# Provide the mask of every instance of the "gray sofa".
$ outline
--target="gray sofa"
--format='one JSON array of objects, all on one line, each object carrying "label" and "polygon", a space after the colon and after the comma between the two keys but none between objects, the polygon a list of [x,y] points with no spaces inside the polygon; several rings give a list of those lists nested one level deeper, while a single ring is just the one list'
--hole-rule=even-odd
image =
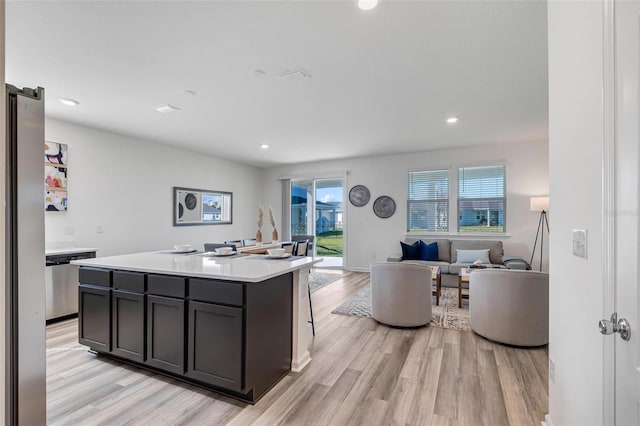
[{"label": "gray sofa", "polygon": [[[438,239],[429,239],[421,238],[427,244],[437,241],[439,260],[435,261],[411,260],[402,260],[402,254],[396,254],[392,255],[387,258],[387,262],[407,262],[441,267],[441,273],[458,274],[461,268],[467,268],[472,263],[457,263],[457,250],[468,250],[489,249],[489,258],[492,267],[504,268],[503,261],[504,252],[502,242],[498,240],[460,240]],[[420,239],[407,237],[404,242],[407,244],[412,244]]]}]

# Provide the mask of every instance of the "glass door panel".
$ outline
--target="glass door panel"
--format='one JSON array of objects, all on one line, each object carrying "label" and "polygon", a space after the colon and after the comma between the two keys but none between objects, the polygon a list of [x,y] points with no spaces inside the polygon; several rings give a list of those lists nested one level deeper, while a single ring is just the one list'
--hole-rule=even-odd
[{"label": "glass door panel", "polygon": [[316,266],[318,267],[339,268],[343,266],[343,254],[344,250],[343,237],[343,221],[344,217],[343,196],[343,179],[339,178],[315,179],[291,180],[291,235],[312,235],[316,238],[311,255],[324,257],[324,261]]},{"label": "glass door panel", "polygon": [[[315,197],[316,201],[315,208],[316,248],[316,252],[318,256],[337,258],[342,258],[343,254],[343,188],[342,179],[317,179],[315,182]],[[331,259],[332,262],[338,259]]]},{"label": "glass door panel", "polygon": [[313,211],[314,200],[313,199],[313,180],[291,181],[291,235],[314,235],[313,223],[313,219],[308,211]]}]

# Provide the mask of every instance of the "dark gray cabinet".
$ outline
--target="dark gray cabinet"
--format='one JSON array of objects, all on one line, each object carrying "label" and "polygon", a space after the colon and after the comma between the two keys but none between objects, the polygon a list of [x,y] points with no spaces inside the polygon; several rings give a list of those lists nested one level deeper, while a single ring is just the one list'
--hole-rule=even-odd
[{"label": "dark gray cabinet", "polygon": [[79,276],[79,342],[88,346],[98,354],[111,356],[227,394],[254,403],[290,371],[292,334],[292,289],[293,277],[291,273],[253,283],[82,267]]},{"label": "dark gray cabinet", "polygon": [[111,317],[112,321],[112,354],[138,362],[144,362],[145,358],[145,298],[144,294],[140,294],[117,290],[112,290],[112,313]]},{"label": "dark gray cabinet", "polygon": [[111,351],[111,289],[106,287],[98,287],[83,285],[79,285],[79,343],[86,345],[96,350],[107,352]]},{"label": "dark gray cabinet", "polygon": [[184,355],[185,341],[185,300],[161,296],[147,295],[147,355],[146,364],[177,374],[185,374],[185,359]]},{"label": "dark gray cabinet", "polygon": [[187,376],[205,383],[237,391],[241,391],[243,387],[242,378],[243,359],[242,354],[243,332],[242,308],[231,307],[208,303],[189,301],[188,306],[188,344],[187,349],[188,357]]}]

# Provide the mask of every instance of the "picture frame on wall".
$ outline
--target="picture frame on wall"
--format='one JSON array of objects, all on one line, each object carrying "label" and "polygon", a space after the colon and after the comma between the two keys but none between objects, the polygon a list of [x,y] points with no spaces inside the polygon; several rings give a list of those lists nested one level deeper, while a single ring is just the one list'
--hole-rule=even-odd
[{"label": "picture frame on wall", "polygon": [[44,148],[44,191],[45,211],[67,211],[68,193],[67,188],[68,158],[68,145],[61,143],[45,141]]},{"label": "picture frame on wall", "polygon": [[173,226],[206,225],[232,224],[232,213],[233,211],[232,192],[199,189],[179,187],[173,187]]}]

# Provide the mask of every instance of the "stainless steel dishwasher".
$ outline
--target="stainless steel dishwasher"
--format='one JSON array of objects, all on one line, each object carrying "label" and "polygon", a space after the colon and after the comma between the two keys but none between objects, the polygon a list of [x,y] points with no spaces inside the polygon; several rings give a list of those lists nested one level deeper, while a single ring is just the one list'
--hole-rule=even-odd
[{"label": "stainless steel dishwasher", "polygon": [[93,258],[97,257],[95,251],[89,252],[50,255],[46,255],[45,287],[46,291],[46,303],[45,318],[47,323],[67,319],[77,316],[78,312],[78,266],[69,264],[72,260]]}]

